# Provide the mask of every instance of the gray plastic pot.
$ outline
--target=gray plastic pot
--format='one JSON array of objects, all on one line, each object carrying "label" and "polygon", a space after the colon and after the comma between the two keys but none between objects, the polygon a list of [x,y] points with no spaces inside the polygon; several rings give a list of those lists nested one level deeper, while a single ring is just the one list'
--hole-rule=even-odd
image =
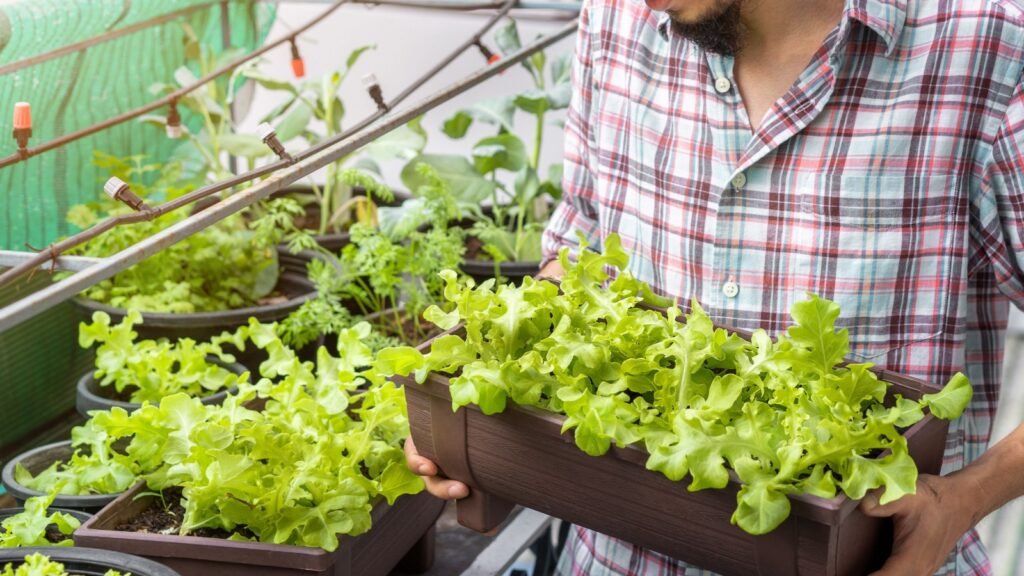
[{"label": "gray plastic pot", "polygon": [[[76,410],[84,417],[89,418],[89,411],[100,410],[106,411],[114,407],[119,407],[131,413],[142,407],[141,403],[128,402],[110,398],[109,395],[115,391],[114,386],[101,386],[94,376],[94,370],[90,370],[79,379],[76,388]],[[228,395],[237,393],[237,387],[230,388],[201,398],[202,403],[208,405],[220,405]],[[238,363],[226,363],[214,358],[208,358],[208,362],[219,365],[232,372],[239,375],[247,371],[246,367]]]},{"label": "gray plastic pot", "polygon": [[[23,505],[28,498],[45,495],[45,493],[29,488],[17,482],[14,476],[15,467],[19,463],[29,472],[35,475],[44,470],[56,461],[68,461],[73,453],[71,441],[67,440],[42,446],[17,455],[6,463],[0,473],[0,480],[19,505]],[[79,495],[57,495],[52,502],[52,507],[95,513],[114,500],[119,494]]]},{"label": "gray plastic pot", "polygon": [[[173,340],[187,337],[197,341],[204,341],[225,331],[232,331],[248,323],[248,318],[253,317],[262,322],[272,322],[282,319],[315,295],[315,288],[304,276],[283,271],[277,283],[277,290],[289,296],[286,302],[223,311],[179,314],[171,313],[142,312],[143,323],[133,327],[141,339],[167,338]],[[127,313],[126,309],[118,308],[83,298],[73,298],[74,303],[85,321],[90,321],[94,311],[102,311],[110,315],[112,324],[120,323]],[[235,354],[239,362],[255,372],[266,355],[261,351],[249,345],[245,352]]]},{"label": "gray plastic pot", "polygon": [[47,556],[52,560],[63,564],[67,573],[77,576],[103,576],[109,569],[134,576],[181,576],[178,572],[151,560],[123,553],[89,548],[65,547],[34,547],[26,548],[0,549],[0,567],[10,563],[15,569],[23,563],[26,556],[37,553]]}]

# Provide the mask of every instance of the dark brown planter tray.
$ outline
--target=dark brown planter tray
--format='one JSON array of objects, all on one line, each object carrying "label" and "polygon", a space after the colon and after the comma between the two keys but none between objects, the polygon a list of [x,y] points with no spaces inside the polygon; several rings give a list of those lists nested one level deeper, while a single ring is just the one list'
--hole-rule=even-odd
[{"label": "dark brown planter tray", "polygon": [[145,483],[139,483],[83,524],[74,534],[75,545],[129,553],[155,560],[176,570],[183,576],[321,576],[385,576],[408,554],[424,554],[415,547],[424,542],[433,545],[433,526],[443,509],[445,503],[424,492],[417,495],[400,497],[392,507],[381,500],[372,511],[373,529],[357,538],[342,537],[337,551],[327,552],[319,548],[232,541],[224,539],[115,531],[114,527],[135,516],[152,504],[155,496],[135,497],[146,489]]},{"label": "dark brown planter tray", "polygon": [[[575,446],[572,433],[560,434],[564,416],[511,403],[505,412],[486,417],[475,406],[452,411],[447,377],[432,373],[422,386],[409,378],[395,378],[405,386],[412,436],[420,453],[436,462],[446,476],[469,484],[472,494],[457,504],[460,524],[484,532],[498,526],[516,503],[680,559],[726,576],[845,576],[865,574],[881,565],[891,549],[891,522],[865,516],[857,509],[858,503],[841,494],[832,500],[804,495],[790,497],[792,514],[778,529],[764,536],[753,536],[730,524],[739,485],[734,475],[726,489],[687,492],[688,478],[678,483],[645,468],[648,453],[641,446],[615,447],[603,457],[590,457]],[[905,432],[911,455],[922,473],[938,474],[949,424],[929,414]],[[938,386],[883,370],[875,370],[881,379],[892,384],[891,392],[913,399],[938,390]]]}]

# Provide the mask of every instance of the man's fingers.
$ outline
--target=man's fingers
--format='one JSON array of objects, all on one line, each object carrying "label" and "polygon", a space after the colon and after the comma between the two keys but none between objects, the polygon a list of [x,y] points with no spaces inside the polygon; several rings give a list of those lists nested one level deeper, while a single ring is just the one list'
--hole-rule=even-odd
[{"label": "man's fingers", "polygon": [[407,467],[415,473],[423,477],[428,492],[438,498],[447,500],[465,498],[469,493],[468,486],[461,482],[450,480],[437,476],[438,472],[436,464],[430,460],[418,454],[414,443],[410,435],[406,440],[404,447]]},{"label": "man's fingers", "polygon": [[448,500],[465,498],[469,493],[469,488],[464,484],[457,481],[445,479],[435,476],[426,476],[424,479],[428,492],[438,498]]},{"label": "man's fingers", "polygon": [[404,448],[407,466],[410,470],[417,474],[424,476],[434,476],[438,473],[436,465],[428,459],[419,455],[411,436],[406,439]]},{"label": "man's fingers", "polygon": [[879,502],[883,491],[882,489],[876,489],[866,495],[861,502],[860,509],[865,515],[873,517],[889,517],[903,513],[907,508],[910,499],[912,495],[905,496],[895,501],[883,505]]}]

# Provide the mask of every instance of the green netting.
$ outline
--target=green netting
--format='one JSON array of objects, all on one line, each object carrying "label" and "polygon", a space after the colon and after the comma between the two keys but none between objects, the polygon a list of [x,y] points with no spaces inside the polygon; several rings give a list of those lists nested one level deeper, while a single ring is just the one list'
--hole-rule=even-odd
[{"label": "green netting", "polygon": [[[17,150],[11,134],[13,104],[19,100],[32,103],[34,127],[33,145],[96,123],[154,100],[148,89],[156,82],[171,82],[174,71],[185,63],[183,22],[189,24],[207,47],[222,51],[221,1],[199,0],[0,0],[0,66],[103,34],[108,31],[197,5],[207,6],[191,15],[0,77],[0,157]],[[0,249],[25,249],[25,243],[40,247],[74,230],[64,221],[69,206],[96,199],[107,176],[91,165],[94,149],[117,156],[144,154],[155,160],[165,159],[179,142],[164,138],[162,131],[134,120],[113,128],[10,167],[0,169]],[[249,49],[262,43],[273,19],[276,8],[266,3],[236,0],[228,3],[232,46]]]}]

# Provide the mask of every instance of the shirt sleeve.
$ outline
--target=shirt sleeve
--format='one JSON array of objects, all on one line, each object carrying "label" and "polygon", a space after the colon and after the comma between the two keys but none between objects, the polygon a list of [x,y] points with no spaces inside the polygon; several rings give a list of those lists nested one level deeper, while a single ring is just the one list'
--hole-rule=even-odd
[{"label": "shirt sleeve", "polygon": [[593,154],[594,148],[590,110],[594,95],[590,28],[591,0],[586,0],[581,10],[572,69],[572,94],[565,124],[563,195],[546,228],[543,239],[543,262],[546,263],[557,257],[559,250],[564,247],[576,250],[579,244],[577,232],[583,234],[592,248],[600,247],[593,175]]},{"label": "shirt sleeve", "polygon": [[979,191],[971,201],[972,241],[984,251],[985,259],[992,267],[999,290],[1014,302],[1017,307],[1024,309],[1024,83],[1018,82],[1002,123],[994,139],[990,161],[985,168]]}]

